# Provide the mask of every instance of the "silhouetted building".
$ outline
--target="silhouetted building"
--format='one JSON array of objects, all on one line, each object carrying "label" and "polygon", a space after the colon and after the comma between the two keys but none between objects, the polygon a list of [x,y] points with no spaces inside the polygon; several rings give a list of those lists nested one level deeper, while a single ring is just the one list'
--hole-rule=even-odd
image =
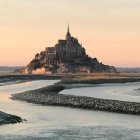
[{"label": "silhouetted building", "polygon": [[82,56],[86,54],[85,51],[85,50],[80,43],[79,43],[77,38],[72,37],[69,30],[69,26],[68,25],[68,29],[65,40],[58,40],[58,43],[53,47],[47,47],[46,50],[46,63],[49,65],[57,65],[62,62],[66,60],[70,61],[70,60],[75,58],[75,59],[79,57],[80,58]]},{"label": "silhouetted building", "polygon": [[80,44],[77,38],[72,37],[71,32],[70,34],[69,25],[68,28],[65,38],[66,39],[60,40],[58,40],[57,44],[52,47],[47,47],[45,51],[43,51],[39,54],[38,52],[35,56],[35,57],[29,64],[26,68],[25,71],[25,73],[33,73],[31,74],[42,73],[42,75],[45,71],[45,73],[54,72],[58,73],[69,72],[112,72],[116,72],[116,71],[115,67],[105,65],[99,62],[96,58],[92,58],[87,55],[86,52],[85,48]]}]

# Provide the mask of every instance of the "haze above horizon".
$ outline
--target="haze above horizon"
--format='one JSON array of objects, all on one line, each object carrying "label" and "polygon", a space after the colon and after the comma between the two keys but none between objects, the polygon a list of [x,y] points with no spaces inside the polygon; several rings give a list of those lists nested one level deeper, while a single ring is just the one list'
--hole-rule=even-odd
[{"label": "haze above horizon", "polygon": [[78,38],[85,48],[90,57],[95,57],[101,62],[105,64],[124,67],[140,67],[140,54],[139,56],[140,50],[140,0],[110,0],[106,1],[102,0],[59,0],[40,0],[14,0],[14,2],[10,0],[0,0],[0,43],[0,65],[16,66],[21,65],[25,66],[32,60],[35,54],[41,51],[45,50],[46,47],[53,46],[56,44],[58,39],[64,39],[67,31],[67,26],[68,20],[70,23],[70,31],[73,36]]}]

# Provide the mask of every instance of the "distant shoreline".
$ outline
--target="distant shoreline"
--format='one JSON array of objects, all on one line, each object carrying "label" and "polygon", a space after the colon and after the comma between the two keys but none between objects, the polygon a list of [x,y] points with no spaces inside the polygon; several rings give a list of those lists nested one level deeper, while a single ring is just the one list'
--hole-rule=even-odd
[{"label": "distant shoreline", "polygon": [[10,75],[0,75],[0,86],[8,85],[21,83],[24,82],[38,80],[49,80],[62,79],[62,77],[60,76],[53,76],[39,75],[24,75],[16,74],[12,74]]},{"label": "distant shoreline", "polygon": [[56,73],[49,75],[26,75],[22,74],[10,73],[12,74],[0,75],[0,82],[15,81],[19,80],[22,81],[40,80],[49,80],[58,79],[62,79],[62,82],[69,83],[67,84],[76,83],[86,83],[93,84],[97,83],[98,84],[107,82],[111,83],[115,83],[132,82],[136,81],[140,79],[140,73],[88,73]]}]

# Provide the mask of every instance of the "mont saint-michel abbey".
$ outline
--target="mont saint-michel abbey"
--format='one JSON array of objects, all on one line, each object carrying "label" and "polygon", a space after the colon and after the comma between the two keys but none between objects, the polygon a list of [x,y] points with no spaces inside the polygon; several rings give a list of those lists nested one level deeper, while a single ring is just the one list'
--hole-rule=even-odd
[{"label": "mont saint-michel abbey", "polygon": [[85,55],[85,49],[81,46],[83,45],[79,44],[78,39],[71,36],[69,29],[69,25],[68,28],[68,30],[66,35],[65,40],[58,40],[58,43],[53,47],[47,47],[46,50],[46,63],[49,65],[56,65],[64,61],[65,60],[70,61],[70,59],[75,58],[75,59]]},{"label": "mont saint-michel abbey", "polygon": [[106,65],[103,64],[98,62],[97,58],[92,58],[87,55],[86,52],[85,48],[79,43],[78,39],[73,37],[71,34],[68,26],[67,32],[65,38],[65,39],[58,40],[57,44],[55,46],[46,48],[45,51],[41,51],[41,52],[36,54],[34,59],[30,62],[28,66],[26,67],[24,72],[27,74],[35,74],[54,73],[66,73],[85,72],[116,72],[116,71],[115,67]]}]

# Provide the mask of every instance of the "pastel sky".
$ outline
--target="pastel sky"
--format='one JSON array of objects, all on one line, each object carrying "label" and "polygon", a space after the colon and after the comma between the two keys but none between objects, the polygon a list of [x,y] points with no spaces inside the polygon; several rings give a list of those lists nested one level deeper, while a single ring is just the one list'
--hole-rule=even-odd
[{"label": "pastel sky", "polygon": [[127,67],[136,67],[140,66],[140,0],[0,0],[0,65],[7,65],[11,66],[20,65],[27,65],[32,58],[33,58],[35,54],[43,50],[48,46],[52,46],[57,43],[57,39],[63,39],[66,35],[68,20],[70,23],[70,30],[72,35],[78,38],[83,45],[86,49],[88,54],[93,57],[97,57],[100,62],[111,65]]}]

